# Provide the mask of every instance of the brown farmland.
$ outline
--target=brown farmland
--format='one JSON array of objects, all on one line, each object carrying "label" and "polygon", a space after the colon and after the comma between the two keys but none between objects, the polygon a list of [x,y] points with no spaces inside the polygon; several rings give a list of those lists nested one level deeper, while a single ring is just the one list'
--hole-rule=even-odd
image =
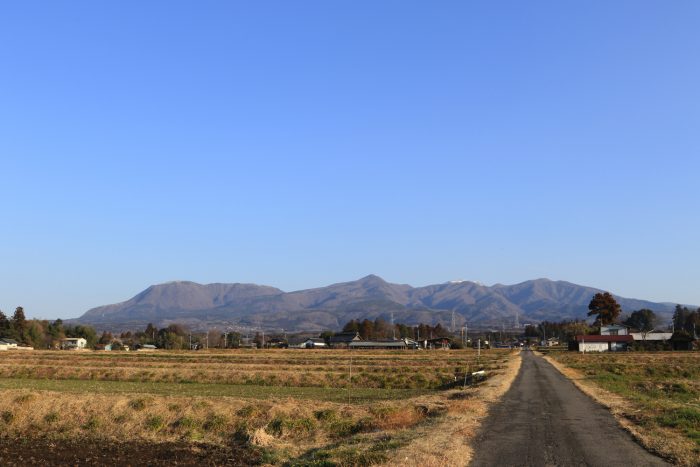
[{"label": "brown farmland", "polygon": [[[477,418],[484,415],[486,403],[507,387],[520,360],[510,351],[488,350],[478,360],[475,351],[406,351],[236,350],[232,351],[131,353],[121,352],[5,352],[0,355],[0,419],[4,425],[0,451],[3,457],[21,463],[108,463],[116,461],[122,464],[282,464],[366,465],[388,463],[400,455],[411,455],[430,466],[462,463],[469,454],[468,442]],[[487,370],[489,380],[462,390],[463,374],[481,369]],[[448,447],[460,455],[459,461],[450,457]]]}]

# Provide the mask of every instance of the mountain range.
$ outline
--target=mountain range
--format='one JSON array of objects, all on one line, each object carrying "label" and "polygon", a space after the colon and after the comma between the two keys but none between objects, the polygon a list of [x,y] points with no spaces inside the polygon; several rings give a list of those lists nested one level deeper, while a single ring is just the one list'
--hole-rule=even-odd
[{"label": "mountain range", "polygon": [[[486,286],[473,281],[455,281],[421,287],[390,283],[375,275],[370,275],[358,280],[334,284],[325,287],[289,292],[265,285],[233,283],[200,284],[187,281],[176,281],[151,286],[125,302],[93,308],[72,322],[94,325],[99,330],[119,331],[140,329],[150,322],[160,327],[173,323],[184,324],[193,330],[212,328],[253,328],[270,330],[305,331],[338,330],[351,319],[382,319],[409,324],[427,323],[451,326],[453,318],[457,326],[467,325],[471,328],[508,327],[547,320],[579,319],[587,317],[587,306],[594,294],[602,290],[568,282],[543,279],[530,280],[518,284]],[[646,308],[654,310],[662,320],[670,319],[675,305],[615,296],[625,312]]]}]

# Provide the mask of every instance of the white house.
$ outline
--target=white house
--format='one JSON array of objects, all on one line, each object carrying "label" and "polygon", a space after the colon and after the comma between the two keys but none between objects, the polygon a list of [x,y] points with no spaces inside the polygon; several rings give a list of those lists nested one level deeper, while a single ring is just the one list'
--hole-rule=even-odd
[{"label": "white house", "polygon": [[61,350],[81,350],[86,348],[87,342],[85,338],[65,338],[61,340]]},{"label": "white house", "polygon": [[610,324],[612,325],[601,326],[600,331],[600,336],[617,336],[628,335],[629,331],[627,326],[616,324]]},{"label": "white house", "polygon": [[627,334],[623,335],[577,335],[574,345],[574,348],[570,347],[570,350],[577,350],[581,352],[596,352],[619,351],[627,350],[628,346],[633,342],[633,337]]},{"label": "white house", "polygon": [[18,344],[15,340],[8,338],[0,338],[0,350],[5,350],[16,349],[18,348]]}]

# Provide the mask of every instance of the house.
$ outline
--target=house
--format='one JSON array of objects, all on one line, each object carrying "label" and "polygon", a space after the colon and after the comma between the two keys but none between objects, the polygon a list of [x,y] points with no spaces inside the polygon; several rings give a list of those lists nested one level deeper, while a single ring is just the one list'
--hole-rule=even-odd
[{"label": "house", "polygon": [[65,338],[61,340],[61,350],[82,350],[86,348],[87,342],[85,338]]},{"label": "house", "polygon": [[301,344],[301,348],[313,349],[314,348],[324,348],[328,347],[328,346],[323,338],[309,338]]},{"label": "house", "polygon": [[18,347],[18,342],[13,339],[7,338],[0,338],[0,345],[1,345],[6,348],[3,350],[17,349]]},{"label": "house", "polygon": [[634,340],[632,336],[627,334],[621,335],[577,335],[574,341],[570,342],[569,349],[581,352],[596,352],[619,351],[627,350],[628,347]]},{"label": "house", "polygon": [[357,340],[353,341],[348,344],[348,349],[364,349],[387,350],[393,350],[416,349],[420,348],[418,342],[407,338],[399,340],[388,340],[366,341]]},{"label": "house", "polygon": [[332,348],[347,348],[351,342],[360,341],[361,338],[358,332],[342,332],[330,337],[329,342],[329,346]]},{"label": "house", "polygon": [[286,340],[279,338],[273,338],[269,340],[266,344],[268,348],[288,348],[288,344]]},{"label": "house", "polygon": [[605,335],[611,336],[624,335],[629,335],[629,329],[627,326],[618,324],[612,324],[610,325],[601,326],[600,331],[600,335],[604,336]]},{"label": "house", "polygon": [[544,341],[543,340],[543,345],[549,347],[558,346],[560,343],[558,338],[554,337],[551,337]]},{"label": "house", "polygon": [[98,351],[111,351],[112,349],[112,344],[96,344],[95,346],[95,350]]}]

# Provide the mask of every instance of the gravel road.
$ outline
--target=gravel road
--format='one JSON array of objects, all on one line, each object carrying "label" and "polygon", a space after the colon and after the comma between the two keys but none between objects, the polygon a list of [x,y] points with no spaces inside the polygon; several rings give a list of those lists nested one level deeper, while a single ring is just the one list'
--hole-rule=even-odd
[{"label": "gravel road", "polygon": [[545,360],[529,351],[523,351],[521,369],[512,386],[502,399],[492,410],[482,426],[474,444],[474,456],[470,465],[475,467],[490,466],[654,466],[670,465],[640,447],[627,432],[620,427],[609,411],[578,390],[572,383]]}]

